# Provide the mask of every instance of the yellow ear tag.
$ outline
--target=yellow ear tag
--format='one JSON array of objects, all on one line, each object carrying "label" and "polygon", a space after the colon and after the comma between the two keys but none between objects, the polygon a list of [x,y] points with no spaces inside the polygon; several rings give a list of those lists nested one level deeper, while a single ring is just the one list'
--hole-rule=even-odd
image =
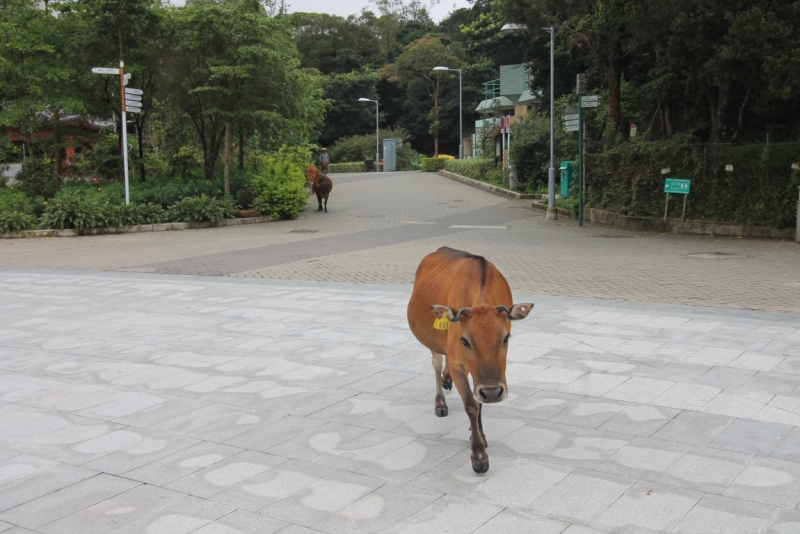
[{"label": "yellow ear tag", "polygon": [[450,322],[446,315],[436,319],[433,325],[435,329],[442,330],[448,330],[450,327]]}]

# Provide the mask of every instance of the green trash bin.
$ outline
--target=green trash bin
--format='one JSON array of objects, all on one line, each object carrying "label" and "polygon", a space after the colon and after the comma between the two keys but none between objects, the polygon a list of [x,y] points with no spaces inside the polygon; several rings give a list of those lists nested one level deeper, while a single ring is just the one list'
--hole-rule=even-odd
[{"label": "green trash bin", "polygon": [[572,185],[574,178],[574,161],[562,161],[560,165],[560,182],[561,186],[560,195],[563,199],[569,197],[569,190]]}]

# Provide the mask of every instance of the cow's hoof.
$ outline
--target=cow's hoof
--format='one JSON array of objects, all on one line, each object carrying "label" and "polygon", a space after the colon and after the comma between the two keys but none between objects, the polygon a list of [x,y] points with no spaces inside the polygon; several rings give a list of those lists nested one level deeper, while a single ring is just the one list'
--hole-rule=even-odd
[{"label": "cow's hoof", "polygon": [[448,414],[448,407],[446,406],[439,406],[435,408],[435,412],[436,416],[441,417],[446,417]]},{"label": "cow's hoof", "polygon": [[448,377],[442,379],[442,385],[444,389],[448,391],[452,389],[453,383],[452,378]]},{"label": "cow's hoof", "polygon": [[489,468],[489,462],[488,458],[482,461],[472,458],[472,467],[474,472],[479,474],[486,473]]},{"label": "cow's hoof", "polygon": [[322,211],[322,207],[320,207],[319,206],[318,211]]}]

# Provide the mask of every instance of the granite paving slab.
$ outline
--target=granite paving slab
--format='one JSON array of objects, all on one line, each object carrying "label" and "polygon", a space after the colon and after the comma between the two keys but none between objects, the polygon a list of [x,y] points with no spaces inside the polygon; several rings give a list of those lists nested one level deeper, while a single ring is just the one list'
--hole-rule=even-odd
[{"label": "granite paving slab", "polygon": [[529,532],[549,534],[798,532],[800,495],[800,365],[795,347],[800,318],[796,315],[517,293],[516,298],[537,303],[527,320],[515,323],[508,356],[509,400],[483,410],[491,470],[479,476],[470,469],[469,424],[456,391],[446,393],[451,412],[445,419],[434,416],[434,383],[429,356],[407,329],[404,316],[410,287],[402,286],[154,274],[0,270],[0,532],[136,534],[328,533]]}]

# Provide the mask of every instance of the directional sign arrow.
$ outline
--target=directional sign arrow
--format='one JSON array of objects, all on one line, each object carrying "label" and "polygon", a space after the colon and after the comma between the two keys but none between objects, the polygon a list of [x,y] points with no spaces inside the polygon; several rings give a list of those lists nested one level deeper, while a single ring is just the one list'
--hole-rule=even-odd
[{"label": "directional sign arrow", "polygon": [[140,102],[142,101],[142,97],[138,95],[132,94],[128,94],[127,91],[125,95],[126,101]]},{"label": "directional sign arrow", "polygon": [[575,113],[576,114],[565,114],[563,119],[568,121],[571,120],[577,120],[580,118],[579,114]]},{"label": "directional sign arrow", "polygon": [[92,68],[92,72],[98,74],[119,75],[119,68],[106,68],[98,67],[96,68]]},{"label": "directional sign arrow", "polygon": [[141,108],[129,107],[127,107],[126,110],[127,113],[141,113]]},{"label": "directional sign arrow", "polygon": [[582,97],[582,101],[585,102],[594,101],[598,101],[599,99],[599,95],[588,95]]},{"label": "directional sign arrow", "polygon": [[592,108],[599,107],[599,102],[597,101],[590,101],[586,102],[582,102],[582,107],[585,108]]},{"label": "directional sign arrow", "polygon": [[131,88],[126,87],[125,90],[126,95],[143,95],[143,90],[139,89]]},{"label": "directional sign arrow", "polygon": [[577,120],[568,120],[564,122],[567,127],[574,126],[579,126],[579,121]]},{"label": "directional sign arrow", "polygon": [[579,127],[577,126],[567,126],[565,129],[566,133],[567,132],[579,131]]},{"label": "directional sign arrow", "polygon": [[141,109],[141,104],[140,102],[128,101],[126,99],[126,109],[130,109],[135,108]]}]

